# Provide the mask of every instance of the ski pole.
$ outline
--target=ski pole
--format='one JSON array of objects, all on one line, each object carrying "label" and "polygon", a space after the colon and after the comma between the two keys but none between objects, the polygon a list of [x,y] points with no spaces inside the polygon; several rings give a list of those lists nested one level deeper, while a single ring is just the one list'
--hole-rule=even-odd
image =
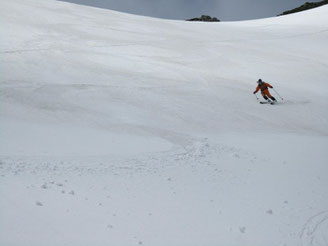
[{"label": "ski pole", "polygon": [[257,100],[259,100],[256,94],[253,95],[255,96]]},{"label": "ski pole", "polygon": [[274,88],[272,88],[275,92],[281,99],[282,100],[284,100]]}]

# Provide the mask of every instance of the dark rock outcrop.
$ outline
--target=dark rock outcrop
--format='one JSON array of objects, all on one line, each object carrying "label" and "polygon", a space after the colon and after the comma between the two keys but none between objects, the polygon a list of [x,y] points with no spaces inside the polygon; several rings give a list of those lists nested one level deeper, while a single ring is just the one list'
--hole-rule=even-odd
[{"label": "dark rock outcrop", "polygon": [[207,15],[202,15],[201,17],[197,18],[188,19],[187,21],[195,21],[210,22],[220,22],[220,20],[215,17],[211,17]]},{"label": "dark rock outcrop", "polygon": [[328,0],[322,0],[324,1],[316,2],[307,2],[299,7],[288,11],[283,12],[282,14],[278,15],[279,16],[295,13],[310,9],[322,6],[326,4],[328,4]]}]

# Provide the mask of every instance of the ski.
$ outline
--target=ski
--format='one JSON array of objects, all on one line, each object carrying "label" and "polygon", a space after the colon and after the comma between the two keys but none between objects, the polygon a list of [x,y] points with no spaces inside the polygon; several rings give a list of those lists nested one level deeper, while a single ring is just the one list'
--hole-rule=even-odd
[{"label": "ski", "polygon": [[277,103],[276,102],[270,101],[261,101],[258,103],[263,104],[269,104],[273,105]]}]

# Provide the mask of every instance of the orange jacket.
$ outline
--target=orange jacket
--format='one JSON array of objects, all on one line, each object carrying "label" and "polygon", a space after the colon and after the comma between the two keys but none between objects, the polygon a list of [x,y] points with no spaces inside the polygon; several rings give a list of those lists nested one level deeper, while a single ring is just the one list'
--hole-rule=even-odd
[{"label": "orange jacket", "polygon": [[268,90],[268,86],[270,88],[274,88],[268,83],[264,82],[265,83],[260,84],[257,86],[255,91],[253,92],[256,93],[260,90],[262,91],[260,92],[266,91],[264,90]]}]

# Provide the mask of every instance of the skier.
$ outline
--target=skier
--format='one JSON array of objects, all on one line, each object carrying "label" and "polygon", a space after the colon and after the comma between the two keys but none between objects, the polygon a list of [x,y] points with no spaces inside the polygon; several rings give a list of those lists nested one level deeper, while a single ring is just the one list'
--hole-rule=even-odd
[{"label": "skier", "polygon": [[271,95],[268,88],[273,88],[270,84],[263,81],[261,80],[263,79],[260,79],[257,81],[258,85],[256,89],[253,93],[254,94],[256,94],[260,89],[261,91],[261,93],[264,99],[271,103],[272,102],[277,102],[275,98]]}]

